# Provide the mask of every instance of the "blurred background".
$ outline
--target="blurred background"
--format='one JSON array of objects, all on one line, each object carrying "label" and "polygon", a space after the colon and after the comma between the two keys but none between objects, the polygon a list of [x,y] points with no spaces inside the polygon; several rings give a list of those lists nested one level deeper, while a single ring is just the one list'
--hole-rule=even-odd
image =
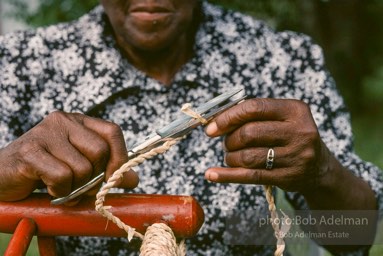
[{"label": "blurred background", "polygon": [[[278,30],[291,30],[301,32],[309,35],[323,48],[328,68],[334,77],[352,115],[352,121],[355,137],[355,148],[358,154],[364,159],[372,162],[383,169],[383,44],[383,0],[242,0],[209,0],[225,7],[241,11],[257,18],[265,20],[271,26]],[[0,0],[0,34],[11,32],[15,30],[37,27],[75,19],[85,13],[98,4],[98,0]],[[383,255],[377,251],[373,251],[371,255]],[[0,255],[3,246],[0,235]]]}]

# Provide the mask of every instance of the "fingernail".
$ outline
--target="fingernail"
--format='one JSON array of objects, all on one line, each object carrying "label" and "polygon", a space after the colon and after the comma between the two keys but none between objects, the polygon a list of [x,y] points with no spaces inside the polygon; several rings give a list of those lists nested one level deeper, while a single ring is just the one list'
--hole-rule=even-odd
[{"label": "fingernail", "polygon": [[207,135],[212,136],[217,133],[218,129],[217,125],[215,121],[213,121],[209,123],[206,127],[205,131]]},{"label": "fingernail", "polygon": [[205,175],[206,179],[211,180],[209,181],[214,181],[218,180],[218,173],[211,171],[207,171]]}]

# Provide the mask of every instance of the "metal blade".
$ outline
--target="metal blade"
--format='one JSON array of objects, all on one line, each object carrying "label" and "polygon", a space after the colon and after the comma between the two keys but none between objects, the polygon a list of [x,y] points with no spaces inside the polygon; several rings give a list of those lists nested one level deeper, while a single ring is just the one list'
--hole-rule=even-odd
[{"label": "metal blade", "polygon": [[[201,123],[190,116],[184,115],[162,128],[156,131],[158,133],[144,140],[145,141],[133,147],[133,149],[129,151],[129,155],[130,159],[141,153],[146,152],[155,146],[167,139],[186,135],[199,125],[201,125]],[[236,89],[220,95],[199,106],[195,111],[209,121],[217,115],[227,109],[236,104],[245,98],[245,96],[233,101],[227,103],[223,105],[222,104],[238,93],[243,89]],[[103,172],[81,187],[73,191],[67,196],[55,199],[51,201],[51,204],[56,205],[62,204],[71,200],[77,197],[93,188],[103,180],[104,180],[105,173]]]}]

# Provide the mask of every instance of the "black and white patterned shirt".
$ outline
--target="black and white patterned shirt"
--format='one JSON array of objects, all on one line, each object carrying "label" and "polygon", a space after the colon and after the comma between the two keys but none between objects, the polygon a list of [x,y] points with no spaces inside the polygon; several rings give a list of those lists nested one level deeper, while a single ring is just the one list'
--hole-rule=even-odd
[{"label": "black and white patterned shirt", "polygon": [[[236,88],[243,88],[246,94],[255,97],[290,98],[302,100],[310,105],[313,116],[324,142],[341,163],[357,175],[367,181],[375,192],[381,209],[383,205],[383,184],[380,170],[371,164],[363,161],[353,152],[352,137],[348,113],[331,77],[325,68],[321,48],[313,43],[307,36],[291,32],[275,32],[263,23],[248,16],[203,2],[203,11],[205,16],[198,30],[194,47],[195,55],[176,75],[171,85],[167,87],[139,71],[126,60],[118,49],[111,32],[111,28],[101,6],[96,8],[76,21],[33,30],[13,33],[0,37],[0,145],[4,146],[34,126],[49,113],[57,109],[69,112],[79,112],[109,120],[121,125],[128,147],[132,145],[179,115],[181,105],[187,101],[197,105],[223,92]],[[223,155],[220,138],[209,139],[200,128],[166,153],[144,163],[136,169],[140,177],[140,183],[133,193],[192,195],[199,201],[205,211],[205,222],[197,236],[188,241],[188,255],[272,255],[273,246],[245,246],[229,245],[225,240],[230,234],[225,233],[225,216],[231,209],[238,212],[252,210],[264,213],[268,212],[262,186],[231,184],[218,184],[207,182],[204,178],[204,171],[211,166],[223,166]],[[126,239],[106,238],[61,238],[59,245],[62,255],[127,255],[130,245]],[[292,193],[288,195],[294,207],[304,207],[304,199],[300,196]]]}]

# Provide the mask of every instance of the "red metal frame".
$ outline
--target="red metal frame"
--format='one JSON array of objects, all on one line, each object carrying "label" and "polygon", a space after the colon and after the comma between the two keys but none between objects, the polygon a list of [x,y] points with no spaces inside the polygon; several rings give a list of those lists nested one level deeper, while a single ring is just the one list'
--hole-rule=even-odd
[{"label": "red metal frame", "polygon": [[[43,256],[48,255],[55,255],[54,236],[103,236],[126,237],[126,233],[113,223],[109,222],[94,209],[95,198],[84,198],[77,206],[55,206],[50,204],[50,195],[36,193],[24,200],[15,202],[0,202],[0,232],[13,234],[5,254],[6,256],[15,255],[25,255],[34,234],[38,236],[39,253]],[[194,198],[187,196],[121,194],[107,194],[106,205],[111,205],[113,214],[118,217],[125,223],[135,228],[139,232],[144,233],[147,227],[154,223],[163,222],[171,227],[176,237],[185,238],[194,236],[202,225],[204,218],[204,214],[202,208]]]}]

